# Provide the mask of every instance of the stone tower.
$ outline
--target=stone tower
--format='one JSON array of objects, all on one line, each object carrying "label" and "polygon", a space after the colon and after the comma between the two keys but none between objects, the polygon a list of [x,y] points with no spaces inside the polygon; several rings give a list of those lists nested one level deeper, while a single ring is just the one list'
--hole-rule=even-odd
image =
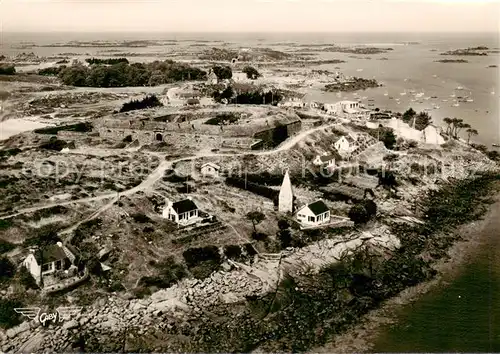
[{"label": "stone tower", "polygon": [[288,170],[285,173],[281,188],[279,194],[278,211],[282,213],[293,212],[293,193],[292,186],[289,175]]}]

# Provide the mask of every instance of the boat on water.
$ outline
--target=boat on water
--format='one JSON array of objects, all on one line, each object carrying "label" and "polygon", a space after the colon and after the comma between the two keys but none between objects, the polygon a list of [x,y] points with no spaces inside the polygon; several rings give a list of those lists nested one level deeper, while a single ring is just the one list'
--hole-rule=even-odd
[{"label": "boat on water", "polygon": [[432,99],[437,99],[439,97],[435,96],[431,96]]},{"label": "boat on water", "polygon": [[388,96],[388,93],[384,93],[384,96]]},{"label": "boat on water", "polygon": [[491,145],[494,147],[500,147],[500,144],[494,143]]},{"label": "boat on water", "polygon": [[414,96],[417,97],[423,97],[424,95],[424,93],[422,92],[418,93]]},{"label": "boat on water", "polygon": [[442,102],[447,102],[448,100],[447,99],[443,99]]},{"label": "boat on water", "polygon": [[434,109],[440,109],[440,106],[436,105],[435,107],[434,105]]},{"label": "boat on water", "polygon": [[437,75],[435,74],[432,76],[435,78],[437,78]]},{"label": "boat on water", "polygon": [[453,94],[449,96],[452,98],[455,98],[456,96],[457,95]]},{"label": "boat on water", "polygon": [[465,102],[470,102],[468,103],[473,102],[475,101],[471,98],[469,98],[465,100],[467,101]]},{"label": "boat on water", "polygon": [[406,92],[401,92],[400,95],[403,96],[407,94]]},{"label": "boat on water", "polygon": [[455,103],[451,106],[456,107],[460,106],[458,102],[456,103]]},{"label": "boat on water", "polygon": [[389,99],[394,99],[394,97],[390,96]]},{"label": "boat on water", "polygon": [[461,86],[457,86],[456,90],[457,89],[458,90],[462,90],[465,89]]},{"label": "boat on water", "polygon": [[358,72],[362,72],[363,70],[364,69],[360,68],[356,70]]},{"label": "boat on water", "polygon": [[429,100],[431,98],[429,97],[424,97],[425,100]]}]

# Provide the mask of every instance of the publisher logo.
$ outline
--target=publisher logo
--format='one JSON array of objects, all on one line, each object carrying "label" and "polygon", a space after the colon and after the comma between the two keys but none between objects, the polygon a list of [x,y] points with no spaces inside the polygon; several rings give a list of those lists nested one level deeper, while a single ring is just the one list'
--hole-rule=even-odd
[{"label": "publisher logo", "polygon": [[46,313],[48,312],[41,312],[41,308],[37,307],[31,307],[29,308],[14,308],[15,311],[33,320],[40,322],[44,326],[48,323],[59,323],[71,319],[72,316],[76,316],[82,311],[83,307],[60,307],[56,309],[56,312]]}]

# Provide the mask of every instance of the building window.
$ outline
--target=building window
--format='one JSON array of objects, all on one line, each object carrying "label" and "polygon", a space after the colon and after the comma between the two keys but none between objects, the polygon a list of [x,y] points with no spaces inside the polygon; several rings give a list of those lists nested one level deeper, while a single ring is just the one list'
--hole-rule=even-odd
[{"label": "building window", "polygon": [[314,221],[315,218],[311,216],[309,216],[308,219],[309,222],[314,222],[315,220]]},{"label": "building window", "polygon": [[62,261],[60,260],[59,259],[56,263],[56,270],[60,270],[62,267]]},{"label": "building window", "polygon": [[44,271],[49,271],[49,265],[51,264],[46,263],[48,264],[44,264],[42,267],[42,271],[46,272]]}]

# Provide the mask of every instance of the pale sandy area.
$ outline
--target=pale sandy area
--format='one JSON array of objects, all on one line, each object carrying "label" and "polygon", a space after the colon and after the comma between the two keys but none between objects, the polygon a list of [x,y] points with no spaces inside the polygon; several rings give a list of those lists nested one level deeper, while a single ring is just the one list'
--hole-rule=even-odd
[{"label": "pale sandy area", "polygon": [[41,123],[25,119],[11,119],[6,121],[0,122],[0,140],[4,140],[14,135],[18,134],[22,132],[29,131],[40,128],[46,127],[48,125]]}]

